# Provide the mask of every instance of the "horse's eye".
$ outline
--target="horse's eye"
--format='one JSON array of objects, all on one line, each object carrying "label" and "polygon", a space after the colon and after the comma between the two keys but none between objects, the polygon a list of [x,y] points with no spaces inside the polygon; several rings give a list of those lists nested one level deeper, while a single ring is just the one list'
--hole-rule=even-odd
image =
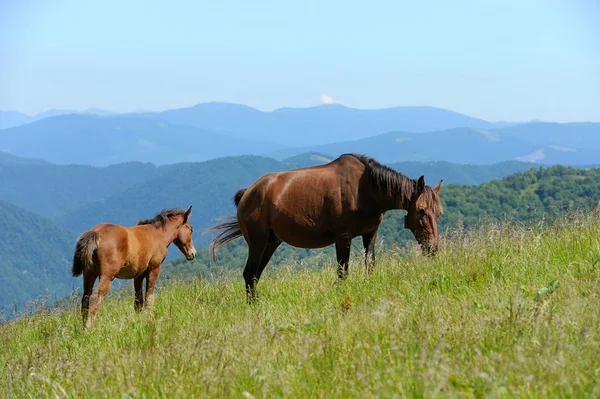
[{"label": "horse's eye", "polygon": [[424,209],[420,209],[419,208],[418,213],[420,216],[425,216],[426,213]]}]

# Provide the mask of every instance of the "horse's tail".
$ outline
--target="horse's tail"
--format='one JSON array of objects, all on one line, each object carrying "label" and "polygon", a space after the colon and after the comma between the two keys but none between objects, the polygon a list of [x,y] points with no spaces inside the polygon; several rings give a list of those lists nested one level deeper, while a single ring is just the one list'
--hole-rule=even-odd
[{"label": "horse's tail", "polygon": [[247,188],[245,188],[237,191],[233,198],[233,201],[236,207],[237,208],[244,194],[247,190]]},{"label": "horse's tail", "polygon": [[98,247],[99,239],[99,234],[95,231],[87,231],[80,236],[75,246],[75,252],[73,257],[72,274],[75,277],[80,276],[84,270],[92,268],[96,251]]},{"label": "horse's tail", "polygon": [[[214,263],[216,263],[215,255],[218,248],[228,242],[241,236],[242,235],[236,215],[231,215],[224,218],[228,221],[207,229],[205,232],[221,230],[214,239],[210,245],[211,256]],[[233,198],[233,201],[237,209],[243,196],[247,189],[245,188],[237,191]]]}]

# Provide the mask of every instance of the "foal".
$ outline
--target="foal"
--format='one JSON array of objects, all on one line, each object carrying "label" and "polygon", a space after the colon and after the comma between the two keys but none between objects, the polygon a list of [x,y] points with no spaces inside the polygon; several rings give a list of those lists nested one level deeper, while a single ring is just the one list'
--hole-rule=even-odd
[{"label": "foal", "polygon": [[[135,227],[125,227],[117,224],[101,223],[81,235],[76,244],[72,270],[73,277],[83,275],[83,293],[81,311],[85,328],[91,327],[97,312],[114,279],[134,279],[135,297],[135,309],[140,312],[144,306],[149,310],[153,304],[155,283],[160,273],[160,267],[168,253],[168,246],[173,242],[188,260],[194,260],[196,252],[192,239],[193,229],[189,222],[192,206],[186,211],[176,208],[164,210],[151,219],[140,221]],[[90,301],[95,281],[99,277],[97,298],[90,310]],[[144,300],[142,289],[144,279],[146,279],[146,295]]]}]

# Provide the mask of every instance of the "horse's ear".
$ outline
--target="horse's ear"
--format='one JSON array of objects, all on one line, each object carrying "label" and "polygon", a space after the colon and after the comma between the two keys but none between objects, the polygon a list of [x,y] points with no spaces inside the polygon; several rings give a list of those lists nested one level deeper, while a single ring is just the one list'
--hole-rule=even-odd
[{"label": "horse's ear", "polygon": [[184,221],[187,221],[190,216],[191,216],[192,210],[192,206],[190,206],[188,210],[185,212],[184,217]]},{"label": "horse's ear", "polygon": [[437,194],[441,188],[443,182],[443,178],[432,190]]},{"label": "horse's ear", "polygon": [[425,187],[425,183],[424,176],[422,176],[418,179],[417,186],[417,192],[419,193],[423,192]]}]

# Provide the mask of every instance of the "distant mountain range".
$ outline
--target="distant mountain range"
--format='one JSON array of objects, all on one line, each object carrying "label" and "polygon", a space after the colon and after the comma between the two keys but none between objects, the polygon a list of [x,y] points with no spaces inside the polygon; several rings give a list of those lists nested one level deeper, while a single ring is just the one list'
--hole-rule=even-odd
[{"label": "distant mountain range", "polygon": [[[202,161],[225,156],[246,155],[259,155],[285,159],[308,151],[335,155],[348,152],[364,153],[385,162],[403,161],[442,161],[466,164],[487,164],[513,160],[550,164],[560,163],[578,165],[596,163],[600,156],[600,123],[492,123],[450,111],[431,107],[400,107],[376,110],[358,110],[334,104],[308,108],[284,108],[266,113],[243,105],[223,103],[207,103],[192,107],[153,113],[136,113],[112,115],[98,109],[88,112],[104,115],[74,114],[51,116],[23,125],[0,130],[0,151],[23,157],[38,158],[58,164],[74,163],[100,166],[133,161],[150,162],[160,165],[191,161]],[[48,111],[47,116],[71,111]]]},{"label": "distant mountain range", "polygon": [[165,164],[187,161],[201,161],[224,156],[263,153],[280,149],[280,145],[248,139],[241,139],[186,125],[176,125],[160,120],[144,118],[122,117],[106,117],[90,115],[63,115],[46,118],[29,124],[0,131],[0,150],[25,157],[39,158],[58,164],[107,165],[135,161]]},{"label": "distant mountain range", "polygon": [[109,111],[96,108],[89,108],[82,111],[53,109],[40,113],[34,116],[30,116],[19,112],[11,111],[0,111],[0,130],[23,125],[54,116],[76,114],[107,116],[116,115],[116,112]]},{"label": "distant mountain range", "polygon": [[512,160],[545,164],[564,164],[579,165],[599,163],[600,157],[600,123],[569,123],[565,124],[545,123],[530,123],[522,125],[493,129],[460,128],[426,133],[392,132],[358,140],[296,148],[287,148],[267,155],[280,159],[307,152],[338,154],[350,152],[364,153],[375,157],[383,162],[393,162],[398,160],[413,161],[441,161],[482,165]]}]

